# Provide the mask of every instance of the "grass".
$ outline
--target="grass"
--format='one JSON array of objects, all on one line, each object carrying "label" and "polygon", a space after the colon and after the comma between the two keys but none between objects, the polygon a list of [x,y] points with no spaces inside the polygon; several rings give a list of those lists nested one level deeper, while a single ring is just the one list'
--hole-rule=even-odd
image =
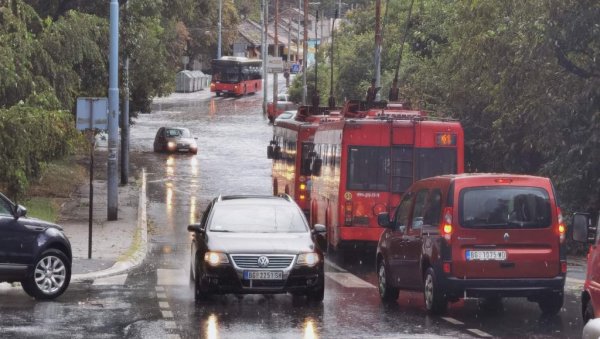
[{"label": "grass", "polygon": [[32,183],[27,191],[24,199],[18,203],[27,208],[27,215],[52,222],[57,222],[60,212],[61,204],[70,197],[77,187],[81,185],[87,181],[87,170],[85,166],[77,156],[73,156],[64,160],[61,160],[50,163],[45,166],[39,179]]}]

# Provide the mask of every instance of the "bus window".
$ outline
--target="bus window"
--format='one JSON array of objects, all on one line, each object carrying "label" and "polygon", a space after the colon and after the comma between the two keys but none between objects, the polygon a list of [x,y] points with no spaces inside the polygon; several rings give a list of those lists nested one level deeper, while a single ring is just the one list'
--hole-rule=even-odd
[{"label": "bus window", "polygon": [[347,189],[352,190],[361,190],[384,191],[388,190],[389,182],[389,161],[389,148],[385,147],[368,147],[350,146],[349,149]]},{"label": "bus window", "polygon": [[313,143],[305,142],[306,143],[302,143],[302,150],[301,157],[302,161],[300,165],[301,166],[300,171],[301,175],[305,175],[306,176],[311,175],[310,166],[311,168],[312,159],[311,154],[314,150],[314,145]]},{"label": "bus window", "polygon": [[413,183],[413,147],[392,147],[392,192],[397,193],[402,193]]},{"label": "bus window", "polygon": [[416,168],[417,178],[414,180],[431,177],[444,174],[457,174],[457,152],[456,148],[428,148],[426,149],[417,149],[416,160]]}]

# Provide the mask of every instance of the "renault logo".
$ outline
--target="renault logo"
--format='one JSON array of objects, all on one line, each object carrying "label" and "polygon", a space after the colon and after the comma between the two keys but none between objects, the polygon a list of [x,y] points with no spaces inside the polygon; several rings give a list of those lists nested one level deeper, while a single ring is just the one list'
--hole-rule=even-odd
[{"label": "renault logo", "polygon": [[268,267],[269,263],[269,259],[265,256],[260,256],[257,261],[259,267],[264,268]]},{"label": "renault logo", "polygon": [[503,237],[504,241],[507,242],[509,241],[510,237],[508,233],[505,233]]}]

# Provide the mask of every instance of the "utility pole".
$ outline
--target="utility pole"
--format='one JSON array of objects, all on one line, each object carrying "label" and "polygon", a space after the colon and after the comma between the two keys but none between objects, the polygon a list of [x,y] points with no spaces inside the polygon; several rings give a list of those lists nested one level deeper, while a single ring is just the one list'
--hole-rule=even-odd
[{"label": "utility pole", "polygon": [[268,61],[268,4],[267,0],[261,0],[262,8],[261,14],[262,20],[262,24],[264,28],[262,36],[262,48],[263,70],[263,114],[266,115],[267,113],[268,81],[267,65]]},{"label": "utility pole", "polygon": [[[381,49],[381,23],[380,25],[381,17],[381,0],[376,0],[375,17],[375,26],[376,24],[375,31],[375,72],[376,86],[378,89],[381,85],[380,73],[381,69],[380,61]],[[376,101],[380,101],[380,91],[376,91]]]},{"label": "utility pole", "polygon": [[308,47],[307,43],[308,37],[307,25],[308,21],[308,0],[304,0],[304,34],[303,39],[304,37],[303,46],[303,65],[302,69],[303,75],[303,92],[302,97],[303,105],[306,105],[307,93],[306,71],[307,65],[307,51]]},{"label": "utility pole", "polygon": [[222,55],[221,49],[222,41],[222,0],[219,0],[219,4],[218,23],[218,42],[217,55],[217,59],[220,59]]},{"label": "utility pole", "polygon": [[[121,142],[121,185],[128,185],[129,167],[129,95],[129,58],[127,49],[125,45],[124,83],[125,81],[124,88],[125,92],[124,99],[124,110],[122,115]],[[126,2],[125,9],[125,25],[124,43],[128,43],[128,35],[126,34],[129,27],[127,23],[129,14],[128,7],[129,2]]]},{"label": "utility pole", "polygon": [[[279,55],[278,31],[279,0],[275,0],[275,5],[274,28],[274,56],[276,59]],[[278,74],[275,70],[273,73],[273,111],[276,112],[277,110],[277,103],[278,81]]]},{"label": "utility pole", "polygon": [[315,29],[315,82],[314,87],[315,85],[315,91],[314,96],[318,95],[318,64],[317,60],[318,50],[318,32],[319,12],[317,8],[316,12]]},{"label": "utility pole", "polygon": [[118,215],[118,192],[117,177],[118,135],[119,101],[118,72],[118,50],[119,4],[117,0],[111,0],[110,5],[110,20],[109,53],[109,84],[108,93],[109,101],[108,124],[108,148],[107,171],[107,218],[109,221],[116,220]]},{"label": "utility pole", "polygon": [[300,59],[299,51],[300,47],[300,16],[301,0],[298,0],[298,7],[297,26],[297,40],[296,45],[297,49],[296,56],[296,61],[297,63]]},{"label": "utility pole", "polygon": [[338,15],[338,10],[336,9],[332,23],[331,32],[331,41],[330,64],[330,91],[329,95],[328,104],[329,108],[334,108],[336,105],[335,98],[333,94],[333,86],[334,88],[333,80],[333,76],[334,54],[334,36],[335,20],[337,19]]}]

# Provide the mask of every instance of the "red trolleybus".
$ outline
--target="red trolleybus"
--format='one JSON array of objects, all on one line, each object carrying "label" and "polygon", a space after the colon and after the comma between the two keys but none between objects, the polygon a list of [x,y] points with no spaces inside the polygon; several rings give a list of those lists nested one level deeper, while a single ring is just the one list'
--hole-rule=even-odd
[{"label": "red trolleybus", "polygon": [[[315,157],[312,161],[312,181],[310,211],[311,225],[320,224],[327,226],[327,245],[340,250],[360,245],[375,246],[383,230],[378,224],[377,215],[381,212],[391,212],[398,205],[402,193],[416,180],[441,174],[463,173],[464,169],[464,136],[460,122],[441,119],[427,118],[423,112],[390,107],[356,112],[347,111],[348,103],[343,113],[344,120],[322,123],[318,126],[314,136]],[[349,118],[353,115],[363,118]]]},{"label": "red trolleybus", "polygon": [[239,96],[260,91],[262,88],[262,61],[257,59],[250,59],[243,57],[224,56],[219,59],[212,60],[212,67],[211,92],[215,92],[218,97],[222,93],[226,93]]},{"label": "red trolleybus", "polygon": [[268,158],[273,160],[272,168],[273,188],[274,195],[285,193],[290,195],[297,203],[307,216],[309,211],[311,173],[311,161],[314,156],[313,147],[313,137],[318,125],[323,121],[332,121],[339,120],[339,110],[331,111],[327,108],[321,107],[299,106],[294,119],[276,120],[273,127],[273,138],[268,148]]}]

